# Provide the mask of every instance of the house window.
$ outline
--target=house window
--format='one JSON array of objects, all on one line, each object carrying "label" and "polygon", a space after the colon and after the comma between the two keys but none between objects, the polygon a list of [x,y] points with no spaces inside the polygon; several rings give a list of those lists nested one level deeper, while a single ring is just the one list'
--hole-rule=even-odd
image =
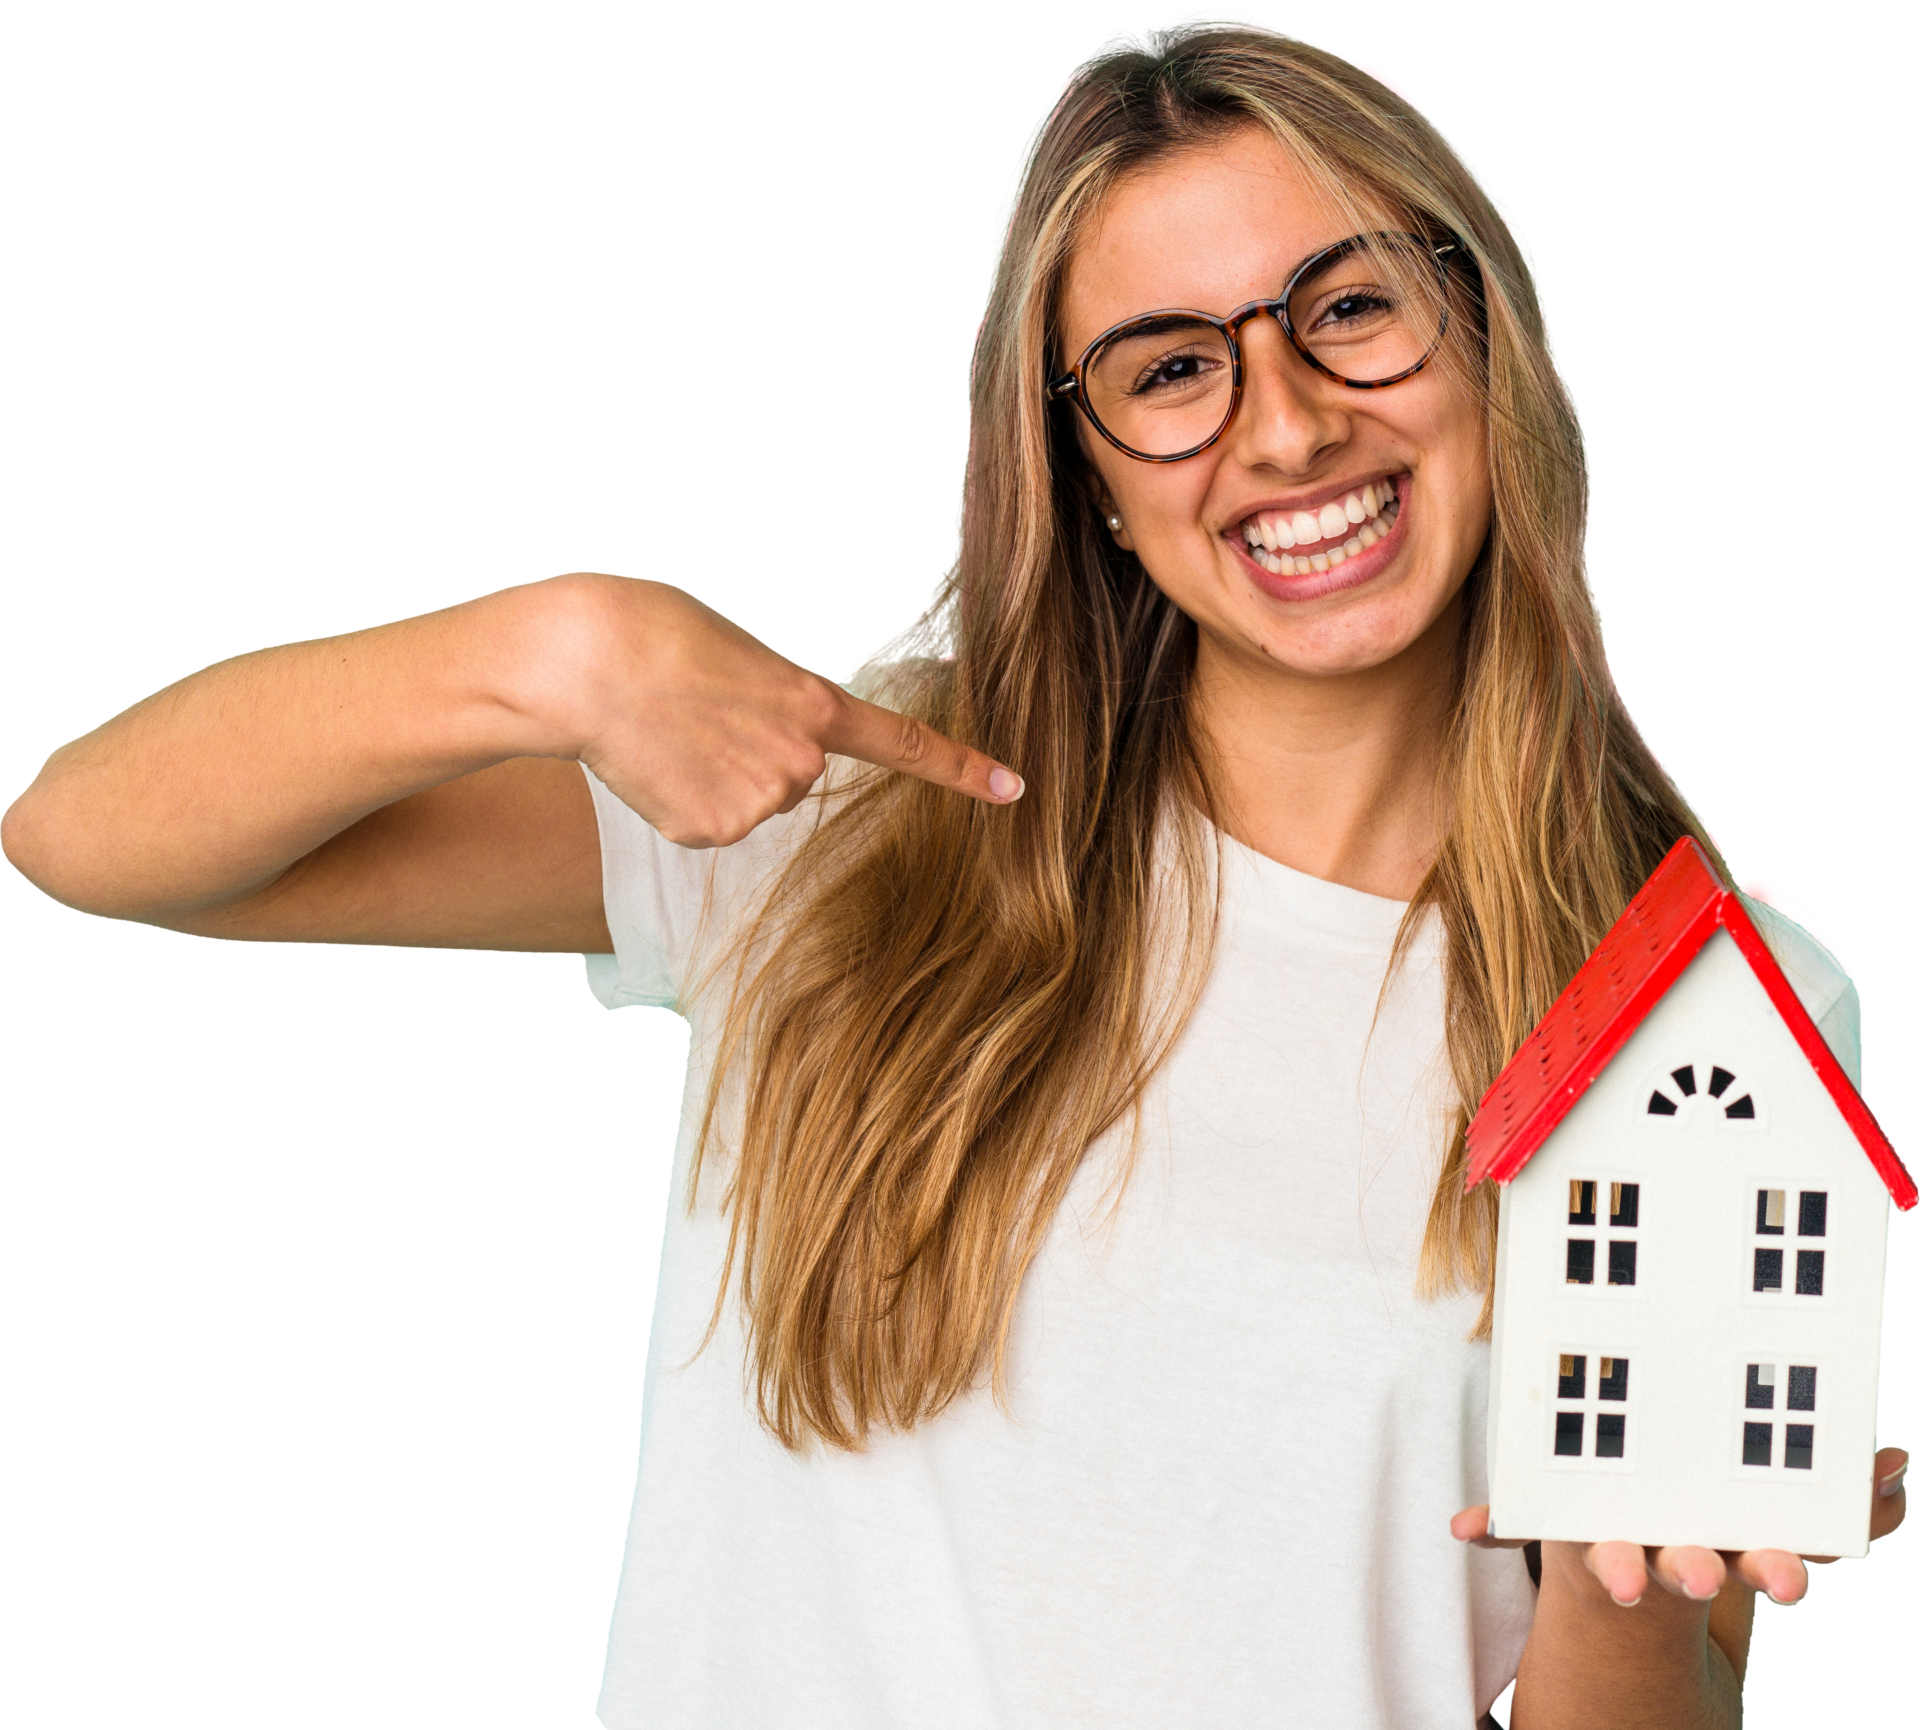
[{"label": "house window", "polygon": [[1565,1276],[1568,1285],[1593,1286],[1601,1275],[1608,1287],[1629,1287],[1637,1284],[1637,1235],[1640,1211],[1640,1184],[1632,1182],[1574,1179],[1569,1182],[1568,1225],[1586,1228],[1595,1235],[1569,1236],[1566,1249]]},{"label": "house window", "polygon": [[1625,1357],[1584,1353],[1562,1353],[1558,1357],[1553,1418],[1552,1446],[1555,1459],[1605,1461],[1626,1459],[1629,1362]]},{"label": "house window", "polygon": [[1750,1092],[1738,1087],[1736,1074],[1719,1065],[1710,1065],[1705,1094],[1701,1093],[1697,1077],[1697,1065],[1687,1064],[1670,1071],[1671,1089],[1662,1084],[1651,1091],[1646,1108],[1648,1115],[1675,1118],[1690,1101],[1727,1120],[1753,1121],[1756,1117],[1756,1105]]},{"label": "house window", "polygon": [[[1790,1365],[1785,1368],[1784,1389],[1781,1384],[1780,1367],[1772,1363],[1746,1364],[1744,1410],[1741,1431],[1741,1463],[1744,1467],[1784,1471],[1812,1470],[1815,1441],[1812,1415],[1816,1410],[1818,1366]],[[1804,1421],[1791,1421],[1791,1414],[1806,1414]],[[1790,1421],[1776,1422],[1776,1414]]]},{"label": "house window", "polygon": [[1765,1294],[1792,1292],[1796,1296],[1823,1296],[1825,1291],[1825,1245],[1828,1191],[1799,1191],[1796,1208],[1789,1208],[1789,1191],[1764,1187],[1756,1192],[1752,1257],[1752,1291]]}]

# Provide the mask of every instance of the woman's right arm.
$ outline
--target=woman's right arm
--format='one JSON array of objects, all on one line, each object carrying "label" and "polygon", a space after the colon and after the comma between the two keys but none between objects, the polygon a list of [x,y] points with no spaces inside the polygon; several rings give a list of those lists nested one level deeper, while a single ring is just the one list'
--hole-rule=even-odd
[{"label": "woman's right arm", "polygon": [[598,837],[580,760],[669,839],[690,846],[725,845],[801,799],[833,752],[904,770],[997,804],[1019,795],[1018,777],[916,722],[865,703],[783,659],[678,589],[586,573],[506,591],[444,611],[341,637],[269,649],[219,664],[165,689],[55,753],[0,827],[7,857],[48,894],[81,910],[222,937],[603,952],[611,947],[601,900]]}]

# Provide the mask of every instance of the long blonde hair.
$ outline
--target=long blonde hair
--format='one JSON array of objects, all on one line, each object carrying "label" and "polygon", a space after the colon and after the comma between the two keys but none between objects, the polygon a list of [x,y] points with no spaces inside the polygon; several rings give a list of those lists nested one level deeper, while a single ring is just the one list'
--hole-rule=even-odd
[{"label": "long blonde hair", "polygon": [[[1196,630],[1103,530],[1086,463],[1062,412],[1045,401],[1063,278],[1077,246],[1121,177],[1249,124],[1263,127],[1339,200],[1403,228],[1451,231],[1476,264],[1455,370],[1483,401],[1492,476],[1493,527],[1466,589],[1457,691],[1444,742],[1449,828],[1401,933],[1436,909],[1448,936],[1446,1045],[1462,1109],[1432,1200],[1419,1277],[1424,1291],[1490,1290],[1496,1212],[1486,1191],[1463,1193],[1465,1114],[1666,848],[1698,825],[1638,736],[1613,690],[1583,573],[1585,470],[1577,423],[1550,360],[1532,282],[1509,231],[1439,134],[1392,91],[1328,53],[1253,29],[1194,28],[1104,56],[1081,69],[1040,133],[1026,169],[975,353],[961,553],[924,628],[931,653],[895,668],[885,698],[1027,775],[1021,803],[990,809],[905,776],[855,778],[840,789],[730,954],[732,983],[693,1181],[724,1146],[730,1238],[719,1302],[737,1288],[761,1419],[785,1443],[858,1447],[876,1424],[904,1429],[938,1412],[989,1373],[1000,1396],[1016,1294],[1090,1144],[1125,1123],[1190,1012],[1211,962],[1217,888],[1207,777],[1185,701]],[[723,1137],[716,1109],[731,1079],[740,1089]]]}]

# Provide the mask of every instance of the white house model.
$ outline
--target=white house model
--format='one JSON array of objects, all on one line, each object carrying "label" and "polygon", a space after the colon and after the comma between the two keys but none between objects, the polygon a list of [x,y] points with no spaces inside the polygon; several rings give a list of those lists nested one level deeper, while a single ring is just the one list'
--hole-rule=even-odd
[{"label": "white house model", "polygon": [[1793,991],[1743,905],[1690,838],[1674,847],[1489,1091],[1468,1131],[1469,1183],[1500,1182],[1489,1441],[1492,1531],[1502,1536],[1861,1555],[1867,1551],[1888,1199],[1911,1209],[1916,1187]]}]

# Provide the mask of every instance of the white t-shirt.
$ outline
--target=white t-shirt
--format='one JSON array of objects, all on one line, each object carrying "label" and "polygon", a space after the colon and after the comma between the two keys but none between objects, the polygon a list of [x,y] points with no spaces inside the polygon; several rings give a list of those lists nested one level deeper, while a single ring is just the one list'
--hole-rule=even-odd
[{"label": "white t-shirt", "polygon": [[[686,998],[689,956],[712,879],[705,944],[748,904],[809,819],[778,818],[732,849],[695,853],[669,844],[595,781],[614,956],[588,958],[603,1003],[672,1006],[692,1021],[691,1061],[648,1365],[639,1480],[599,1712],[611,1730],[1115,1730],[1284,1725],[1468,1730],[1515,1675],[1535,1596],[1520,1553],[1459,1545],[1447,1530],[1454,1511],[1485,1499],[1486,1346],[1469,1342],[1480,1298],[1418,1301],[1413,1276],[1452,1101],[1442,1048],[1443,936],[1430,918],[1383,1001],[1379,992],[1404,905],[1299,874],[1227,840],[1218,959],[1196,1014],[1149,1092],[1139,1161],[1116,1209],[1108,1204],[1117,1138],[1090,1151],[1017,1302],[1009,1415],[982,1390],[910,1434],[882,1433],[863,1453],[785,1451],[760,1428],[745,1396],[742,1339],[734,1312],[701,1355],[726,1236],[713,1182],[689,1216],[684,1188],[720,1006]],[[1852,986],[1812,940],[1761,907],[1768,939],[1843,1063],[1858,1068]]]}]

